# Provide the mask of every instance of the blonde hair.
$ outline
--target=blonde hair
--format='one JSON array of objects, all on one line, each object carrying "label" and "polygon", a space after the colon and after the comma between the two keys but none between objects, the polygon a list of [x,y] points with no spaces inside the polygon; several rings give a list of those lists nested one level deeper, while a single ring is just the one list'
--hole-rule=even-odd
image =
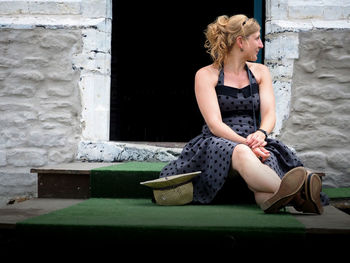
[{"label": "blonde hair", "polygon": [[206,40],[204,45],[208,52],[212,57],[214,66],[221,68],[225,59],[227,55],[230,51],[235,43],[237,37],[242,36],[246,38],[250,35],[260,30],[260,26],[258,22],[253,18],[249,18],[244,15],[235,15],[230,17],[223,15],[218,17],[214,22],[208,25],[205,32]]}]

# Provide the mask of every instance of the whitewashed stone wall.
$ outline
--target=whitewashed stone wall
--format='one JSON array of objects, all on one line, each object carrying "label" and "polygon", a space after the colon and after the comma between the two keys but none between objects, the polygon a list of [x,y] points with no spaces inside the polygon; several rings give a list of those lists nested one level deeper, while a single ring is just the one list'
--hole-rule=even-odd
[{"label": "whitewashed stone wall", "polygon": [[8,1],[0,0],[0,206],[6,204],[9,199],[37,195],[37,176],[30,173],[30,168],[52,164],[74,161],[77,155],[79,142],[84,139],[93,140],[108,140],[109,136],[110,84],[111,0],[86,0]]},{"label": "whitewashed stone wall", "polygon": [[266,39],[265,48],[265,64],[269,66],[272,74],[276,98],[277,124],[273,134],[295,149],[307,167],[317,170],[325,171],[327,175],[323,184],[330,187],[350,186],[350,171],[349,167],[350,155],[349,145],[350,141],[349,116],[350,80],[349,76],[350,68],[349,60],[350,12],[350,0],[329,0],[309,1],[287,0],[268,0],[267,5]]},{"label": "whitewashed stone wall", "polygon": [[80,74],[77,69],[72,68],[72,56],[81,52],[81,30],[48,30],[41,28],[29,29],[0,29],[0,157],[0,195],[19,195],[36,192],[36,177],[28,173],[29,167],[41,166],[50,163],[66,162],[74,159],[78,141],[81,133],[79,122],[81,106],[78,83]]}]

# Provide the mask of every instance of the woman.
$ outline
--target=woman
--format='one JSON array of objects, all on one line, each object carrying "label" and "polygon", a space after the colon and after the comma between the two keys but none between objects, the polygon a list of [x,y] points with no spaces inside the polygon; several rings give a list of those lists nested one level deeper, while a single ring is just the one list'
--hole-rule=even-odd
[{"label": "woman", "polygon": [[268,138],[268,134],[273,130],[275,123],[275,101],[270,73],[266,66],[248,61],[256,61],[259,50],[263,48],[263,44],[260,38],[260,27],[256,20],[242,15],[229,16],[219,16],[214,23],[209,24],[205,33],[207,39],[205,45],[214,63],[198,70],[195,76],[195,92],[198,105],[205,122],[201,134],[187,143],[178,159],[168,164],[161,172],[160,177],[201,170],[202,174],[193,180],[194,192],[193,202],[198,203],[211,203],[222,188],[230,172],[234,170],[238,172],[254,195],[256,203],[267,213],[277,212],[286,205],[292,202],[299,211],[321,214],[323,210],[320,198],[321,180],[317,174],[307,174],[301,162],[290,149],[280,142],[274,139]]}]

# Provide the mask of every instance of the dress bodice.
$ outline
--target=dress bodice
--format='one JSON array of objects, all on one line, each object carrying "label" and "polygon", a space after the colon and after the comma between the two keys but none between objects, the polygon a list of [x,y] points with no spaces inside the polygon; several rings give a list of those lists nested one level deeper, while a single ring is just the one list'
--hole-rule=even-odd
[{"label": "dress bodice", "polygon": [[[224,72],[222,67],[220,72],[217,85],[215,88],[223,122],[233,129],[238,134],[245,137],[251,133],[255,131],[254,123],[253,110],[253,104],[254,108],[256,123],[257,127],[259,127],[260,103],[259,90],[259,86],[255,78],[251,72],[251,88],[249,84],[245,87],[239,89],[234,87],[226,86],[224,83]],[[209,131],[205,124],[202,131]],[[249,69],[248,66],[246,66],[247,73]]]}]

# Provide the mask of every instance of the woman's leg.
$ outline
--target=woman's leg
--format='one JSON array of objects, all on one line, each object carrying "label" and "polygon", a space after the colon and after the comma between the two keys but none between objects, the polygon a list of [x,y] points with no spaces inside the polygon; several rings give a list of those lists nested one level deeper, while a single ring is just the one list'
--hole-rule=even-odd
[{"label": "woman's leg", "polygon": [[277,174],[269,167],[261,162],[255,155],[248,146],[242,144],[238,144],[234,149],[232,156],[232,165],[233,169],[237,170],[242,177],[245,181],[250,189],[254,192],[256,201],[259,205],[271,197],[279,188],[281,180]]}]

